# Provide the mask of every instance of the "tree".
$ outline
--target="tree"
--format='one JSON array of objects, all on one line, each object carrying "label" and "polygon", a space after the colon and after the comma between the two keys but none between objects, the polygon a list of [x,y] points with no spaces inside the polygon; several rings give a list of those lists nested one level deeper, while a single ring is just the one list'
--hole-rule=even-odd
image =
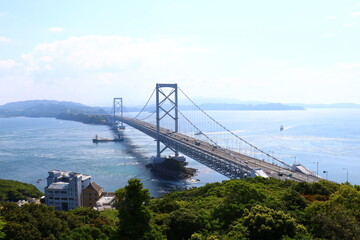
[{"label": "tree", "polygon": [[329,200],[324,202],[314,202],[306,208],[306,213],[309,223],[310,229],[315,236],[319,237],[323,237],[331,239],[357,239],[360,234],[360,192],[353,188],[347,185],[342,185],[338,191],[331,195]]},{"label": "tree", "polygon": [[201,229],[197,220],[197,216],[196,212],[191,209],[185,208],[180,208],[170,214],[169,220],[170,234],[169,232],[170,238],[171,239],[187,239],[196,231]]},{"label": "tree", "polygon": [[2,230],[4,227],[6,223],[5,220],[4,222],[0,216],[0,239],[4,239],[5,238],[5,234]]},{"label": "tree", "polygon": [[119,211],[118,233],[121,238],[130,240],[143,239],[145,233],[150,230],[150,223],[151,215],[149,209],[144,205],[147,205],[150,199],[150,195],[148,189],[143,189],[143,185],[139,179],[130,179],[127,186],[116,191],[116,207]]},{"label": "tree", "polygon": [[248,228],[250,239],[260,239],[267,240],[280,239],[284,236],[287,236],[291,237],[295,236],[296,232],[297,225],[296,220],[289,215],[280,210],[276,211],[261,205],[254,205],[250,211],[246,209],[244,214],[243,225]]}]

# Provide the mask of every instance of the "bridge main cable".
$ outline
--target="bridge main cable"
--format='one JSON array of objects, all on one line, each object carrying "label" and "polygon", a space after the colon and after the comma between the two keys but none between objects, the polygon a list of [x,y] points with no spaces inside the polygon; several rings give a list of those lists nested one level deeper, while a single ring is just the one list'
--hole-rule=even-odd
[{"label": "bridge main cable", "polygon": [[[137,118],[144,110],[147,106],[155,92],[156,88],[154,88],[149,98],[144,106],[138,114],[134,117],[133,118],[133,119],[137,119]],[[149,116],[150,117],[152,114]]]},{"label": "bridge main cable", "polygon": [[[290,168],[291,168],[291,166],[283,161],[271,155],[260,149],[254,145],[250,143],[244,139],[235,134],[220,123],[214,119],[197,105],[193,100],[188,97],[186,93],[179,87],[179,89],[190,102],[195,106],[203,113],[214,122],[217,124],[232,135],[237,138],[241,141],[247,144],[251,147],[264,154],[274,160],[279,162],[284,165]],[[213,142],[212,139],[211,141]]]}]

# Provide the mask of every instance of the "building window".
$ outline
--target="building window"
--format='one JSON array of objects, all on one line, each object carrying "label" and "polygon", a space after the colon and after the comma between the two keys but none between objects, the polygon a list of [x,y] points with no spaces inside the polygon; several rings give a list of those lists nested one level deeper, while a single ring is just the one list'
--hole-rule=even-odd
[{"label": "building window", "polygon": [[61,198],[61,200],[67,200],[67,198]]},{"label": "building window", "polygon": [[56,197],[55,196],[55,200],[60,200],[60,198]]}]

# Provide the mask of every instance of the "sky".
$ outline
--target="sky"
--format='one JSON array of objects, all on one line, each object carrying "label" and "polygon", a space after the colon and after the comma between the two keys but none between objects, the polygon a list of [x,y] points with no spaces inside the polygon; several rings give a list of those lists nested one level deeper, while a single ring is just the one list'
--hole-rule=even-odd
[{"label": "sky", "polygon": [[108,0],[101,1],[89,0],[58,0],[0,0],[0,105],[9,102],[36,99],[72,101],[94,106],[111,106],[113,97],[122,97],[127,105],[140,105],[145,103],[157,83],[175,83],[192,98],[225,99],[289,103],[360,103],[360,0],[255,0],[251,1],[233,0]]}]

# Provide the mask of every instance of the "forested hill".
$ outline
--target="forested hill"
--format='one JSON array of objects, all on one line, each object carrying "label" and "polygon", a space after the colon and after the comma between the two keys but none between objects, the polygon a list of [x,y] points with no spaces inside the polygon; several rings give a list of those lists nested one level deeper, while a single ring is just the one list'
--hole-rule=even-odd
[{"label": "forested hill", "polygon": [[29,101],[24,101],[8,103],[4,105],[0,106],[0,117],[57,117],[61,114],[67,113],[78,114],[91,114],[95,115],[97,114],[101,115],[107,113],[101,108],[95,107],[91,107],[78,103],[62,101],[48,100],[31,100]]},{"label": "forested hill", "polygon": [[6,235],[5,239],[93,239],[158,240],[246,240],[310,240],[314,239],[353,240],[358,240],[360,235],[360,187],[347,184],[337,184],[323,180],[316,183],[286,181],[270,178],[255,177],[242,180],[230,180],[219,183],[213,183],[200,187],[166,194],[160,198],[152,199],[148,191],[138,179],[130,179],[127,186],[116,191],[116,199],[115,206],[118,210],[108,210],[101,213],[91,208],[80,208],[66,212],[60,212],[42,204],[30,204],[19,207],[15,203],[0,202],[0,237]]},{"label": "forested hill", "polygon": [[0,179],[0,201],[11,201],[26,200],[29,198],[39,198],[44,194],[41,192],[33,185],[12,180],[8,180]]}]

